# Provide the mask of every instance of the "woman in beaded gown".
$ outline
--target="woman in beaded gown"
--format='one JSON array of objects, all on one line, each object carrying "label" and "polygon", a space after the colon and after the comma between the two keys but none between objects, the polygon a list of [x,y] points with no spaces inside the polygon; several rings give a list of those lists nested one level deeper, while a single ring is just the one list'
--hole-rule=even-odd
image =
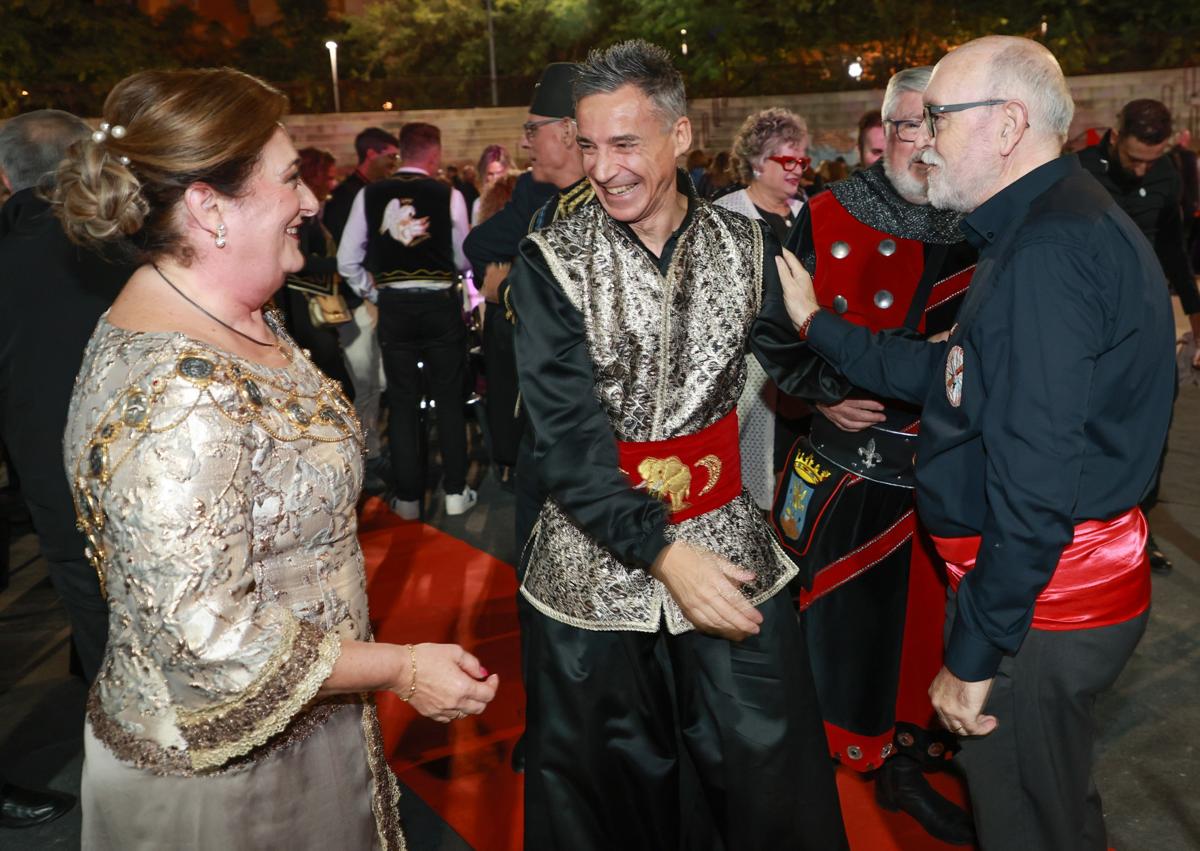
[{"label": "woman in beaded gown", "polygon": [[282,94],[251,76],[227,69],[139,73],[119,83],[104,105],[105,122],[61,166],[55,206],[67,232],[83,244],[129,237],[143,262],[92,335],[74,391],[63,447],[80,522],[110,604],[109,642],[100,674],[89,696],[82,789],[84,849],[403,849],[396,782],[387,765],[370,691],[390,689],[426,716],[445,722],[483,711],[499,684],[472,655],[453,645],[398,646],[372,643],[354,509],[362,481],[362,431],[338,385],[321,374],[261,306],[289,272],[303,266],[295,229],[318,205],[298,175],[296,151],[279,123],[287,102]]}]

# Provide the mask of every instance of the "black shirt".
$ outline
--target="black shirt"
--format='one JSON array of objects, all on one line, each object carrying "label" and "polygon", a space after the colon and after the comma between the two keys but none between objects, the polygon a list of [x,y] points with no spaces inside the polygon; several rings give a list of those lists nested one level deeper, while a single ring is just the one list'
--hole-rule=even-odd
[{"label": "black shirt", "polygon": [[[1077,523],[1113,518],[1137,505],[1151,482],[1166,436],[1174,388],[1174,324],[1161,269],[1145,236],[1073,156],[1044,164],[991,198],[963,221],[963,230],[980,251],[979,263],[950,340],[938,345],[869,332],[822,310],[811,323],[807,341],[859,386],[924,406],[916,464],[918,510],[927,528],[938,537],[983,536],[977,564],[959,586],[958,613],[944,659],[948,668],[965,681],[992,678],[1003,654],[1017,651],[1029,627],[1036,598],[1051,577]],[[754,335],[770,342],[796,337],[778,291],[769,291]],[[948,355],[961,346],[963,361],[960,405],[952,404],[946,374]]]},{"label": "black shirt", "polygon": [[1118,153],[1111,145],[1111,130],[1098,145],[1086,148],[1077,155],[1082,166],[1093,175],[1141,230],[1153,246],[1171,287],[1180,298],[1184,312],[1190,315],[1200,313],[1200,295],[1187,253],[1181,204],[1183,192],[1182,177],[1169,156],[1162,156],[1150,166],[1144,177],[1140,178],[1128,172],[1121,166]]},{"label": "black shirt", "polygon": [[356,170],[335,187],[327,201],[322,216],[322,223],[334,238],[335,242],[340,243],[343,231],[348,219],[353,202],[358,193],[369,184],[360,172]]},{"label": "black shirt", "polygon": [[[648,569],[666,546],[667,511],[662,502],[633,487],[620,470],[616,438],[597,397],[583,316],[571,303],[556,282],[536,244],[526,239],[509,277],[517,316],[516,329],[517,361],[522,397],[535,437],[534,453],[542,483],[580,527],[629,567]],[[680,236],[689,227],[697,201],[690,182],[684,175],[678,188],[689,195],[688,213],[657,256],[649,250],[626,224],[619,225],[665,274]],[[780,286],[774,259],[780,252],[779,243],[764,230],[764,288]]]}]

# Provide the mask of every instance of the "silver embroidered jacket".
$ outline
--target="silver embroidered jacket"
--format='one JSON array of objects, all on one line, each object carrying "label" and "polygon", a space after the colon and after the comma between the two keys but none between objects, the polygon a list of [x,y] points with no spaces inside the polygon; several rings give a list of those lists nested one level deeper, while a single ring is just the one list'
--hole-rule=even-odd
[{"label": "silver embroidered jacket", "polygon": [[77,512],[110,606],[109,637],[102,669],[90,694],[88,716],[95,734],[117,758],[150,772],[188,776],[236,769],[305,738],[336,710],[358,711],[375,785],[374,803],[382,848],[403,846],[394,811],[398,790],[384,757],[372,703],[355,695],[319,701],[314,696],[338,658],[342,638],[369,640],[371,633],[354,507],[361,487],[361,430],[342,392],[291,345],[286,368],[261,367],[175,333],[131,333],[101,319],[86,351],[70,407],[64,446]]},{"label": "silver embroidered jacket", "polygon": [[[758,223],[693,198],[693,212],[679,237],[665,277],[647,253],[596,204],[529,236],[540,251],[558,288],[582,315],[595,379],[594,392],[618,441],[661,441],[698,432],[732,412],[744,385],[746,341],[762,297],[763,236]],[[628,567],[588,534],[551,497],[543,507],[528,548],[522,593],[535,607],[552,618],[586,629],[657,632],[665,616],[667,629],[675,635],[693,628],[663,585],[643,569]],[[682,540],[708,549],[756,573],[757,579],[743,591],[756,606],[782,589],[797,569],[778,547],[760,511],[745,491],[724,507],[666,528],[666,540]]]}]

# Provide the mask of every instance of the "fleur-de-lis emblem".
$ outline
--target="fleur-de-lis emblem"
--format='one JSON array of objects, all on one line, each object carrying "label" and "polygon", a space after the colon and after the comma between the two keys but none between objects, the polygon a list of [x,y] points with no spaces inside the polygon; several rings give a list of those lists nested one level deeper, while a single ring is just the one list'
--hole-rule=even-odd
[{"label": "fleur-de-lis emblem", "polygon": [[874,439],[870,439],[865,447],[860,447],[858,453],[863,460],[863,465],[865,469],[870,469],[882,462],[883,458],[876,450],[876,444]]}]

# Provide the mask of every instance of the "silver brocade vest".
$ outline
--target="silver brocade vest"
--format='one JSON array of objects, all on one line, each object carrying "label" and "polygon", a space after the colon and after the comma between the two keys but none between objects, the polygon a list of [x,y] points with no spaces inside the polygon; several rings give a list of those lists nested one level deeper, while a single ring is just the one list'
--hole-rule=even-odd
[{"label": "silver brocade vest", "polygon": [[[691,223],[680,235],[665,279],[649,256],[597,204],[532,235],[562,292],[583,315],[598,397],[618,441],[658,441],[693,434],[732,412],[745,382],[744,348],[762,299],[763,237],[758,225],[738,214],[697,201]],[[657,631],[665,615],[667,629],[675,635],[693,628],[663,585],[642,569],[628,568],[581,529],[551,497],[544,505],[530,541],[522,593],[541,612],[564,623],[591,630]],[[779,547],[762,514],[745,491],[731,502],[708,513],[667,527],[666,537],[703,547],[755,572],[757,579],[742,590],[755,606],[776,594],[797,571]]]}]

